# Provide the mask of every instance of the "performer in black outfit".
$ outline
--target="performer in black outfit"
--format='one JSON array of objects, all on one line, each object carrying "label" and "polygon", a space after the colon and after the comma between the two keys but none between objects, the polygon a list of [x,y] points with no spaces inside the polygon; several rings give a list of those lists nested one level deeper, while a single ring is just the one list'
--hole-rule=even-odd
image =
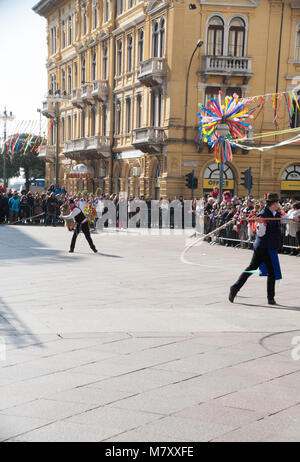
[{"label": "performer in black outfit", "polygon": [[[279,196],[273,192],[267,195],[266,205],[258,215],[258,219],[259,223],[257,229],[256,240],[254,244],[254,252],[250,264],[240,276],[238,280],[230,288],[229,301],[233,303],[235,297],[252,273],[251,272],[261,266],[261,270],[266,270],[267,276],[267,291],[268,303],[271,305],[276,305],[275,296],[275,279],[281,279],[281,274],[277,250],[281,247],[281,243],[280,220],[268,221],[264,220],[264,218],[280,218],[281,216],[278,211],[279,205]],[[298,222],[298,219],[293,220]]]},{"label": "performer in black outfit", "polygon": [[73,199],[70,199],[69,203],[71,212],[68,216],[61,216],[61,218],[66,219],[74,219],[76,223],[71,243],[69,252],[73,254],[77,237],[81,229],[85,236],[90,246],[94,253],[98,252],[91,238],[89,229],[88,220],[79,207],[76,206]]}]

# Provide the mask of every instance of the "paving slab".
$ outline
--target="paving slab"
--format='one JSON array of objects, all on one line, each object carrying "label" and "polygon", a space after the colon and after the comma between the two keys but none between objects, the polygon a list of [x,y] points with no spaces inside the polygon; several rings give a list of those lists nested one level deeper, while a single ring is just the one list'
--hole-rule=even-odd
[{"label": "paving slab", "polygon": [[100,254],[92,253],[80,235],[73,255],[68,253],[70,235],[65,228],[0,226],[0,262],[2,266],[0,290],[0,439],[6,441],[146,441],[152,442],[201,441],[300,441],[299,408],[300,340],[300,305],[297,291],[300,259],[279,255],[284,278],[276,290],[277,307],[266,304],[266,280],[253,274],[232,305],[228,300],[228,289],[251,259],[251,251],[204,244],[191,249],[187,258],[198,266],[183,265],[179,257],[187,241],[186,235],[159,232],[148,235],[136,232],[120,233],[110,230],[92,235]]}]

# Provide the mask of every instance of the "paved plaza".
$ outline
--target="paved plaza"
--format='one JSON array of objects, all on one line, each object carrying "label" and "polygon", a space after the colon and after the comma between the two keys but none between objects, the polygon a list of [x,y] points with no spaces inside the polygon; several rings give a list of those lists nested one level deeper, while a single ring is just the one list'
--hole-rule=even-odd
[{"label": "paved plaza", "polygon": [[92,254],[83,236],[79,236],[74,254],[68,254],[71,233],[62,227],[0,226],[0,368],[0,441],[192,442],[217,441],[300,441],[300,333],[299,258],[281,254],[280,259],[284,278],[276,288],[277,306],[268,306],[266,298],[266,279],[253,274],[232,305],[228,300],[229,287],[248,263],[252,252],[248,250],[205,244],[193,248],[188,255],[188,259],[203,266],[184,265],[179,258],[187,239],[181,235],[144,235],[137,232],[115,232],[111,230],[91,235],[100,253]]}]

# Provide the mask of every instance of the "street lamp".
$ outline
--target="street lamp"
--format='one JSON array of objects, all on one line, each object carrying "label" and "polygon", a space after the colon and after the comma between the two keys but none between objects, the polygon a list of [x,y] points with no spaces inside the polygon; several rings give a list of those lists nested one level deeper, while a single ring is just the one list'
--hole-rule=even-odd
[{"label": "street lamp", "polygon": [[[56,190],[59,186],[59,102],[70,99],[70,97],[66,95],[66,91],[63,91],[63,95],[60,94],[60,90],[58,88],[53,96],[51,89],[50,91],[49,89],[49,95],[47,98],[48,102],[50,102],[54,103],[54,113],[49,115],[48,113],[47,117],[53,118],[53,114],[55,118],[56,132],[56,145],[55,168],[55,184]],[[39,109],[36,111],[40,112]]]},{"label": "street lamp", "polygon": [[195,48],[191,56],[188,67],[186,78],[186,82],[185,99],[185,110],[184,129],[184,140],[185,144],[187,142],[186,135],[187,116],[188,98],[188,90],[189,74],[191,65],[194,55],[198,48],[199,48],[203,45],[204,41],[200,39],[199,39]]},{"label": "street lamp", "polygon": [[[5,106],[3,113],[0,114],[0,120],[3,120],[4,122],[4,130],[3,145],[5,145],[7,128],[7,121],[12,121],[15,117],[11,111],[8,115],[8,113]],[[6,155],[4,151],[3,152],[3,176],[4,188],[7,187],[6,168]]]}]

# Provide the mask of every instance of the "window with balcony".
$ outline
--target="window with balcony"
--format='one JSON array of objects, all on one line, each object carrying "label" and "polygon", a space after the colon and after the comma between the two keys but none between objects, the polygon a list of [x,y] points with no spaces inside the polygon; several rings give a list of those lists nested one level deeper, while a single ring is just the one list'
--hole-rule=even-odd
[{"label": "window with balcony", "polygon": [[85,111],[86,110],[82,109],[81,114],[81,137],[84,138],[85,136],[85,128],[86,116]]},{"label": "window with balcony", "polygon": [[75,139],[78,138],[78,120],[76,112],[74,115],[74,137]]},{"label": "window with balcony", "polygon": [[68,94],[71,94],[72,90],[72,73],[71,66],[68,66]]},{"label": "window with balcony", "polygon": [[103,80],[107,80],[108,70],[108,49],[107,44],[105,41],[102,46],[102,74]]},{"label": "window with balcony", "polygon": [[68,117],[68,140],[71,140],[72,136],[71,129],[72,131],[71,120],[72,120],[70,114]]},{"label": "window with balcony", "polygon": [[118,100],[116,102],[116,130],[115,134],[118,135],[120,135],[121,131],[121,102],[122,101]]},{"label": "window with balcony", "polygon": [[164,45],[165,37],[165,22],[164,18],[161,18],[158,22],[158,20],[154,21],[152,31],[152,51],[153,57],[163,57],[165,44]]},{"label": "window with balcony", "polygon": [[62,85],[62,91],[64,92],[66,89],[66,82],[65,71],[63,68],[61,75],[62,75],[61,79]]},{"label": "window with balcony", "polygon": [[133,40],[131,34],[127,39],[127,71],[130,72],[132,71],[132,67],[133,47]]},{"label": "window with balcony", "polygon": [[84,55],[82,55],[81,62],[81,84],[84,84],[86,81],[86,60]]},{"label": "window with balcony", "polygon": [[92,81],[96,80],[97,79],[97,75],[96,68],[97,70],[96,64],[97,66],[97,60],[96,51],[94,50],[92,50],[92,54],[91,59],[92,59],[91,63],[92,73]]},{"label": "window with balcony", "polygon": [[107,107],[108,106],[104,105],[102,107],[102,132],[103,136],[106,136],[107,134]]},{"label": "window with balcony", "polygon": [[136,99],[136,127],[139,128],[142,126],[142,96],[143,95],[139,94]]},{"label": "window with balcony", "polygon": [[129,134],[131,130],[131,100],[132,99],[128,98],[126,100],[126,133]]},{"label": "window with balcony", "polygon": [[77,88],[78,84],[78,69],[77,62],[75,62],[74,67],[74,87]]},{"label": "window with balcony", "polygon": [[63,50],[66,46],[66,26],[64,18],[61,22],[61,47]]},{"label": "window with balcony", "polygon": [[96,107],[94,106],[92,106],[91,111],[91,136],[95,136],[96,132]]},{"label": "window with balcony", "polygon": [[141,63],[144,59],[144,33],[143,29],[140,29],[138,33],[138,62]]},{"label": "window with balcony", "polygon": [[72,17],[71,13],[68,17],[68,45],[71,45],[72,43]]},{"label": "window with balcony", "polygon": [[61,139],[63,143],[65,140],[65,118],[61,118]]},{"label": "window with balcony", "polygon": [[117,43],[117,76],[120,76],[122,73],[122,42],[120,39]]},{"label": "window with balcony", "polygon": [[207,54],[211,56],[222,56],[224,47],[224,23],[222,19],[218,16],[214,16],[209,20],[207,40]]},{"label": "window with balcony", "polygon": [[52,95],[54,95],[57,88],[56,83],[56,74],[51,74],[50,77],[50,91]]},{"label": "window with balcony", "polygon": [[162,105],[163,101],[162,94],[162,89],[160,88],[156,88],[158,89],[153,90],[151,94],[151,118],[152,126],[156,127],[160,127],[162,122]]},{"label": "window with balcony", "polygon": [[245,25],[244,21],[240,18],[234,18],[230,24],[229,32],[228,51],[228,56],[241,57],[245,55],[244,51],[245,41]]}]

